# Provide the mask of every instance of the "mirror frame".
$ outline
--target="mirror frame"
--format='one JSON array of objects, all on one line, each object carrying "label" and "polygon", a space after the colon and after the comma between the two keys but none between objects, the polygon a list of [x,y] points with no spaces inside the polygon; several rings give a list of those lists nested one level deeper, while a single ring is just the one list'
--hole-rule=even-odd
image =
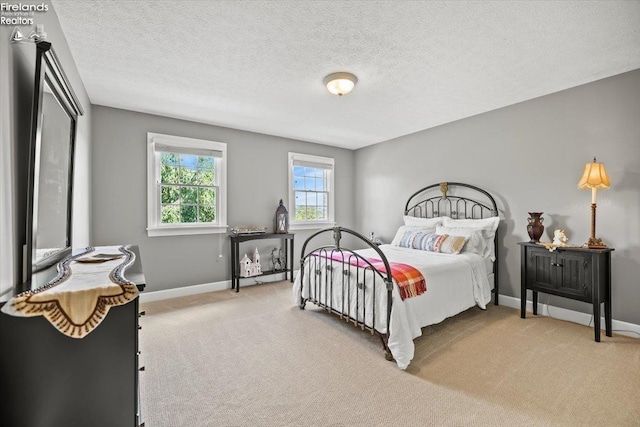
[{"label": "mirror frame", "polygon": [[[31,125],[31,134],[29,152],[29,176],[27,192],[26,238],[24,256],[24,266],[23,283],[27,289],[32,288],[32,275],[57,263],[71,253],[74,161],[75,143],[78,116],[84,115],[84,111],[71,86],[50,43],[45,41],[41,41],[36,44],[35,78]],[[38,186],[40,171],[40,166],[37,162],[42,142],[43,112],[43,94],[45,81],[69,118],[71,123],[69,135],[69,157],[68,170],[66,175],[68,188],[66,209],[67,213],[66,223],[67,229],[65,247],[34,263],[33,252],[37,247],[38,195]]]}]

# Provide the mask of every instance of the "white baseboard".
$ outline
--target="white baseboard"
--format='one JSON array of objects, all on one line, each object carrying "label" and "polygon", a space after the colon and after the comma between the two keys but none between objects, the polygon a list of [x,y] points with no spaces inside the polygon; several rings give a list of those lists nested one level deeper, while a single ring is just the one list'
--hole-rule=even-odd
[{"label": "white baseboard", "polygon": [[[164,300],[174,298],[211,292],[231,289],[231,280],[224,280],[226,281],[215,282],[168,289],[141,293],[140,298],[141,303]],[[259,276],[253,277],[257,282],[250,282],[241,279],[241,288],[255,285],[263,283],[267,283],[285,280],[286,278],[284,273],[263,277]],[[297,274],[297,271],[294,271],[294,278]]]},{"label": "white baseboard", "polygon": [[162,300],[210,292],[218,291],[231,288],[231,283],[230,279],[225,281],[208,283],[188,286],[163,290],[140,293],[140,302],[142,303]]},{"label": "white baseboard", "polygon": [[[538,306],[538,315],[546,316],[561,320],[569,321],[586,326],[590,324],[592,316],[591,314],[584,313],[540,303],[539,301]],[[622,335],[638,338],[640,337],[640,325],[612,319],[612,329]],[[521,299],[515,297],[499,295],[499,304],[520,310],[521,306]],[[533,301],[527,300],[526,309],[531,313],[533,309]],[[603,316],[601,319],[601,331],[605,332],[605,321]],[[551,306],[551,312],[548,311]]]}]

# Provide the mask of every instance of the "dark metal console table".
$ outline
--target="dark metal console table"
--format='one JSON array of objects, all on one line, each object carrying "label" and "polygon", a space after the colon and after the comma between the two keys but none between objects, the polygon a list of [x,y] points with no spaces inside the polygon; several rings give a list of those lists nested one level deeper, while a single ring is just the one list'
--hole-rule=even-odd
[{"label": "dark metal console table", "polygon": [[240,243],[248,241],[267,239],[281,239],[285,257],[283,268],[278,270],[273,270],[263,271],[261,275],[251,277],[254,278],[269,275],[285,273],[290,273],[290,282],[294,281],[293,273],[294,241],[294,234],[290,233],[283,234],[271,233],[265,233],[263,234],[246,234],[230,235],[231,245],[231,264],[232,288],[239,292],[240,282],[239,270],[240,255]]}]

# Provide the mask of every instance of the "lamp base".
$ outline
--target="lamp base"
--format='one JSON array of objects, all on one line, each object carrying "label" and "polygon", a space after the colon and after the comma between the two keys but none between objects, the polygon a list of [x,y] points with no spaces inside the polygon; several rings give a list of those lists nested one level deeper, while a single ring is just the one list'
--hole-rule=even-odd
[{"label": "lamp base", "polygon": [[607,247],[602,241],[601,239],[593,237],[592,237],[590,238],[589,238],[588,242],[583,245],[586,247],[592,249],[602,249]]},{"label": "lamp base", "polygon": [[607,247],[602,241],[601,239],[595,237],[596,233],[596,209],[597,205],[593,202],[591,205],[591,236],[587,242],[584,246],[591,249],[602,249]]}]

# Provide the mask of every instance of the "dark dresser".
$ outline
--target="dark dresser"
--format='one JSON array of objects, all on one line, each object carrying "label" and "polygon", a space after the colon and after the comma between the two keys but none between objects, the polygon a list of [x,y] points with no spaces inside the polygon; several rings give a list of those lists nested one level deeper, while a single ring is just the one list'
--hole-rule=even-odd
[{"label": "dark dresser", "polygon": [[519,244],[521,248],[521,317],[526,318],[526,300],[527,290],[531,290],[533,295],[533,314],[537,316],[538,292],[581,301],[593,304],[594,326],[595,341],[600,342],[600,330],[601,304],[604,303],[605,324],[607,337],[612,335],[611,292],[611,254],[614,248],[591,249],[579,247],[558,247],[554,251],[550,251],[544,246],[533,243],[525,242]]},{"label": "dark dresser", "polygon": [[[0,313],[0,394],[2,401],[1,425],[16,427],[119,427],[144,425],[140,415],[139,376],[140,369],[138,344],[139,318],[139,297],[130,302],[111,308],[101,324],[93,331],[81,339],[67,337],[54,328],[44,317],[15,317]],[[138,248],[130,247],[136,255],[136,261],[125,273],[127,279],[135,283],[140,291],[144,290],[145,284]]]}]

